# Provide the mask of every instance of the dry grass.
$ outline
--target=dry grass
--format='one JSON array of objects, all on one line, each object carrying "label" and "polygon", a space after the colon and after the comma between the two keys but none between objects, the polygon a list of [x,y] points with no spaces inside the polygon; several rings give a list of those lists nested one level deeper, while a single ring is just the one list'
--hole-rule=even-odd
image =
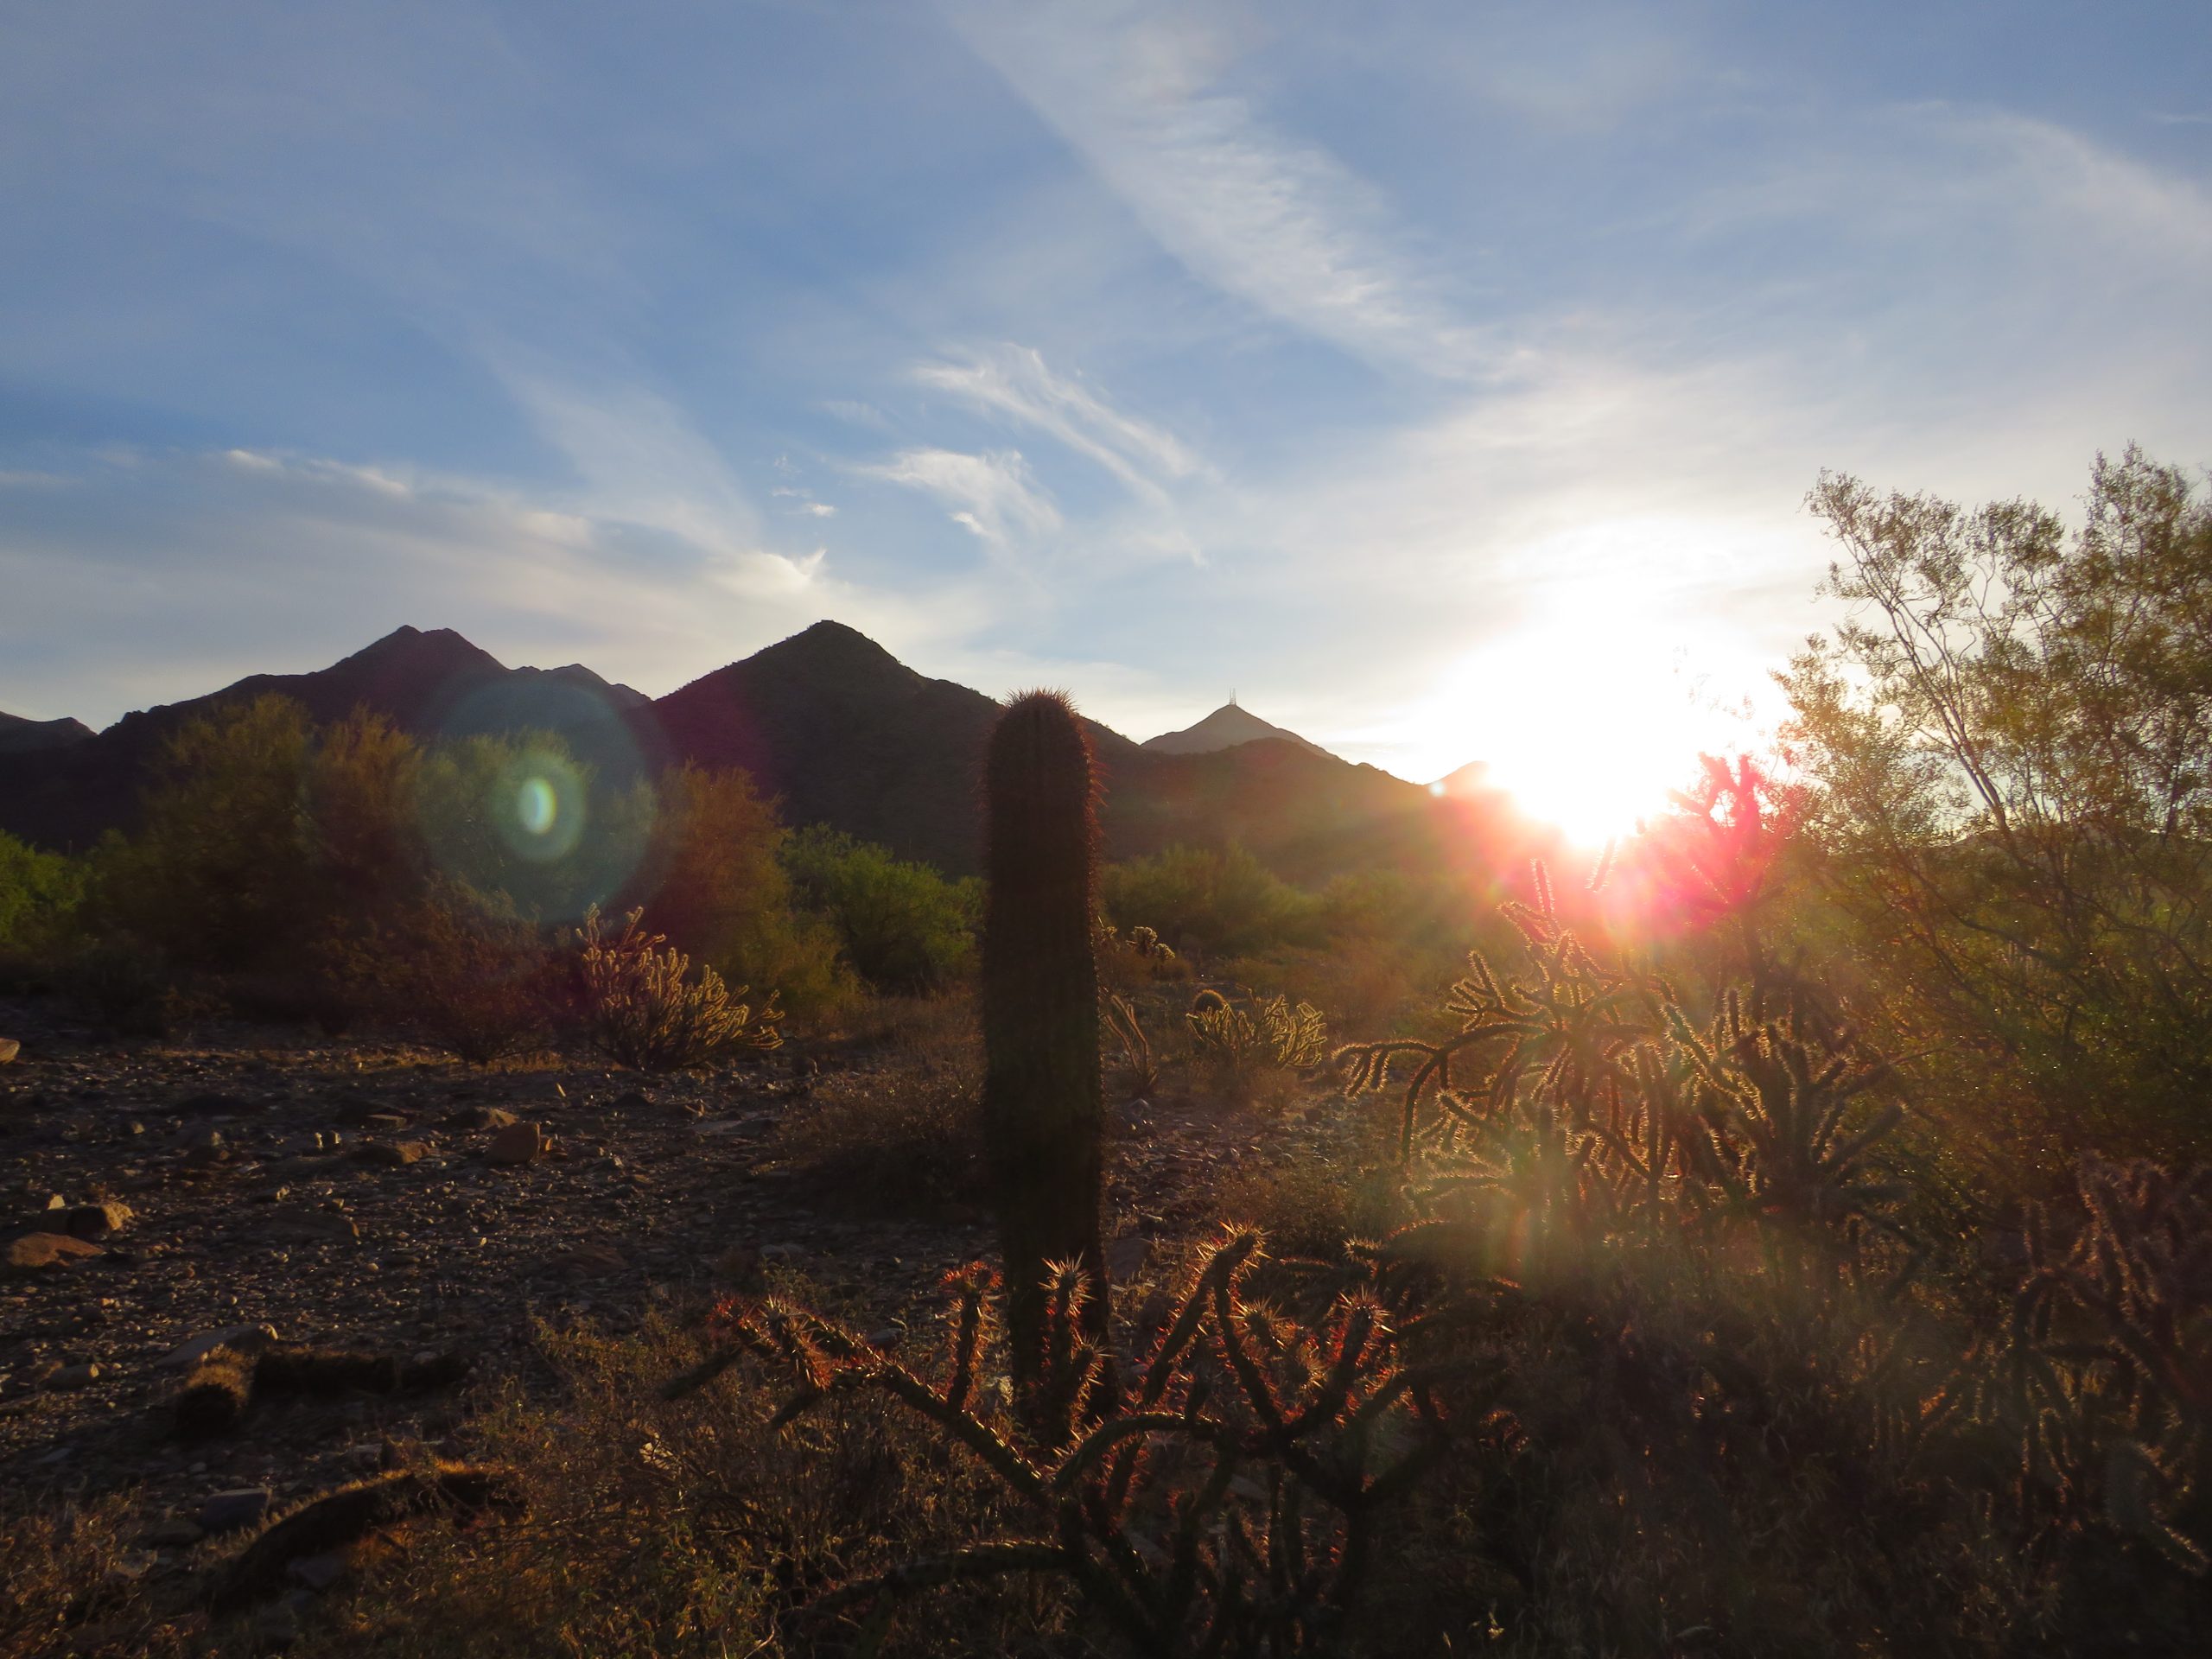
[{"label": "dry grass", "polygon": [[985,1198],[984,1149],[980,1116],[981,1051],[971,1006],[964,999],[907,999],[884,1017],[902,1022],[906,1039],[877,1063],[836,1072],[821,1081],[810,1098],[792,1105],[778,1128],[778,1154],[837,1205],[868,1213],[942,1214],[972,1208]]}]

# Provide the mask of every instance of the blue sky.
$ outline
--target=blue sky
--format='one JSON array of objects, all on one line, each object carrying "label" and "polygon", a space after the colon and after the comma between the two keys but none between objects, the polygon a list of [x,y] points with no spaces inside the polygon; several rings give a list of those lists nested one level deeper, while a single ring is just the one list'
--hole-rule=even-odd
[{"label": "blue sky", "polygon": [[1421,779],[1521,743],[1506,728],[1566,728],[1598,756],[1661,741],[1608,709],[1737,697],[1817,624],[1825,547],[1800,504],[1823,466],[1901,487],[2071,502],[2098,448],[2212,461],[2212,14],[2196,3],[2075,5],[715,3],[0,3],[0,709],[99,722],[251,672],[316,667],[402,623],[455,626],[509,662],[584,661],[656,695],[828,615],[862,627],[918,668],[996,692],[1048,681],[1135,736],[1188,723],[1228,695],[1344,753]]}]

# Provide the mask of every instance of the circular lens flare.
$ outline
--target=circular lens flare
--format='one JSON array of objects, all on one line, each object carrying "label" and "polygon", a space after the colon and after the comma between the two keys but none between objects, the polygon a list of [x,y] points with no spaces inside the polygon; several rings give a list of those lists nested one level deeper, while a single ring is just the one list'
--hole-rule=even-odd
[{"label": "circular lens flare", "polygon": [[575,766],[564,756],[534,749],[517,757],[494,787],[492,806],[504,841],[512,852],[532,863],[550,863],[575,851],[586,827],[588,791]]},{"label": "circular lens flare", "polygon": [[517,804],[517,817],[524,833],[531,836],[544,836],[555,828],[557,816],[558,797],[551,783],[543,778],[532,778],[522,784]]}]

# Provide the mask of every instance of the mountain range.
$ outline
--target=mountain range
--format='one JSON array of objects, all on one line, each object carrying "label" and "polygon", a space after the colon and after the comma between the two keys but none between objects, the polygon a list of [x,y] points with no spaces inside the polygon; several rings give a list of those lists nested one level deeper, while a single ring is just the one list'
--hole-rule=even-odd
[{"label": "mountain range", "polygon": [[[510,668],[453,631],[403,627],[326,669],[301,675],[255,675],[205,696],[131,714],[96,734],[75,722],[0,719],[0,828],[41,846],[82,849],[109,829],[128,829],[167,740],[196,716],[267,693],[292,696],[323,722],[365,706],[417,737],[551,728],[601,766],[736,766],[780,799],[788,823],[827,824],[960,875],[980,866],[979,769],[985,739],[1002,705],[980,691],[919,674],[855,629],[826,620],[653,701],[582,668]],[[1102,777],[1102,827],[1108,858],[1138,856],[1176,843],[1245,845],[1284,878],[1307,882],[1380,863],[1403,868],[1465,868],[1480,844],[1497,850],[1496,802],[1472,824],[1467,798],[1442,798],[1370,766],[1351,764],[1231,703],[1186,730],[1140,743],[1087,721]]]}]

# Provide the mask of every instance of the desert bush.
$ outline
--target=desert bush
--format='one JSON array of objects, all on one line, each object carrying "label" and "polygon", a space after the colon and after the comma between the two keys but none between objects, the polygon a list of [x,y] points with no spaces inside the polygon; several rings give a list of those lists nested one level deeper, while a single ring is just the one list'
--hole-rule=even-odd
[{"label": "desert bush", "polygon": [[374,1017],[422,1036],[472,1065],[483,1065],[543,1046],[551,1035],[560,989],[556,964],[539,931],[518,917],[503,896],[486,898],[447,879],[434,879],[423,894],[330,948],[324,958],[330,976]]},{"label": "desert bush", "polygon": [[195,719],[171,736],[143,801],[140,829],[131,838],[109,837],[94,854],[93,912],[98,927],[143,940],[181,969],[240,970],[297,957],[321,913],[312,861],[306,791],[312,731],[305,709],[292,701],[270,695]]},{"label": "desert bush", "polygon": [[792,1015],[815,1021],[827,1020],[849,1007],[857,989],[851,969],[840,960],[837,931],[829,918],[798,908],[794,885],[783,861],[789,835],[741,771],[708,771],[687,764],[665,773],[658,782],[655,849],[643,903],[674,945],[733,982],[775,986],[782,1006]]},{"label": "desert bush", "polygon": [[691,1070],[746,1052],[772,1050],[781,1045],[779,1009],[773,991],[757,1007],[740,1001],[747,988],[730,991],[712,968],[702,967],[693,980],[688,957],[667,945],[664,937],[642,931],[642,912],[631,912],[620,935],[607,936],[594,907],[573,937],[573,983],[581,1028],[594,1046],[621,1065],[650,1071]]},{"label": "desert bush", "polygon": [[978,897],[975,883],[953,884],[926,865],[899,860],[884,849],[817,825],[791,836],[783,856],[802,906],[830,923],[849,964],[871,986],[882,991],[912,995],[940,989],[973,971]]},{"label": "desert bush", "polygon": [[779,1122],[775,1137],[779,1158],[834,1202],[863,1214],[936,1214],[974,1211],[988,1198],[980,1111],[980,1068],[972,1052],[953,1066],[902,1064],[889,1069],[842,1072],[821,1083],[806,1103],[791,1107]]},{"label": "desert bush", "polygon": [[1148,925],[1179,951],[1207,953],[1250,952],[1287,944],[1319,944],[1319,909],[1312,897],[1281,880],[1242,846],[1212,849],[1176,846],[1154,855],[1108,867],[1103,876],[1103,907],[1109,919],[1123,929]]},{"label": "desert bush", "polygon": [[0,954],[46,948],[66,933],[86,891],[86,870],[80,861],[38,850],[0,831]]},{"label": "desert bush", "polygon": [[177,985],[179,976],[156,945],[121,931],[107,931],[81,939],[63,963],[60,983],[65,995],[104,1027],[124,1036],[163,1037],[169,1035],[188,1010],[188,999]]},{"label": "desert bush", "polygon": [[1796,752],[1811,780],[1813,925],[1840,925],[1840,950],[1867,1017],[1878,1020],[1964,1138],[1995,1136],[1999,1166],[2057,1173],[2074,1149],[2199,1157],[2207,1143],[2201,1103],[2212,1074],[2212,500],[2185,475],[2130,449],[2092,471],[2086,521],[2070,534],[2055,513],[2022,500],[1967,510],[1927,496],[1880,495],[1855,479],[1824,474],[1810,500],[1843,548],[1828,590],[1855,607],[1853,618],[1796,659],[1788,677]]}]

